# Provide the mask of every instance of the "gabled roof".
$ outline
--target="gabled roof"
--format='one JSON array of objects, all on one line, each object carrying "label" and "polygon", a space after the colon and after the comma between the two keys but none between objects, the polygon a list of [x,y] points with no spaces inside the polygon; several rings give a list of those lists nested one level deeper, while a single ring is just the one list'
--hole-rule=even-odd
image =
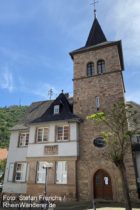
[{"label": "gabled roof", "polygon": [[27,130],[29,128],[29,124],[34,120],[38,118],[44,114],[49,107],[50,105],[53,101],[54,100],[47,100],[49,101],[44,101],[34,102],[30,105],[25,114],[23,118],[14,126],[10,129],[11,131],[13,130],[17,131],[15,130]]},{"label": "gabled roof", "polygon": [[[61,93],[56,99],[57,100],[54,100],[45,112],[46,113],[44,113],[38,118],[32,121],[31,123],[38,123],[54,121],[71,120],[79,120],[81,119],[77,116],[73,114],[72,106],[69,102],[65,95],[66,94]],[[60,113],[58,114],[54,114],[54,107],[55,105],[59,105],[60,107]]]},{"label": "gabled roof", "polygon": [[[28,109],[23,119],[20,120],[15,126],[10,129],[12,131],[23,130],[27,130],[29,129],[29,125],[33,123],[41,123],[46,122],[63,120],[70,121],[79,121],[80,119],[80,118],[73,114],[73,98],[67,98],[65,94],[61,93],[56,99],[56,100],[41,101],[32,103]],[[61,108],[60,112],[61,111],[59,115],[53,115],[53,108],[55,104],[59,105],[59,103]]]},{"label": "gabled roof", "polygon": [[95,18],[89,34],[85,47],[87,47],[99,44],[107,41],[107,40],[103,31],[97,19],[98,18]]},{"label": "gabled roof", "polygon": [[118,41],[107,41],[107,40],[103,31],[96,17],[95,18],[92,25],[87,41],[84,47],[82,47],[71,52],[70,53],[71,58],[73,59],[75,54],[85,53],[86,52],[100,49],[101,48],[109,47],[110,46],[117,45],[118,49],[118,51],[120,59],[121,67],[123,71],[124,69],[124,65],[122,49],[122,45],[120,40]]}]

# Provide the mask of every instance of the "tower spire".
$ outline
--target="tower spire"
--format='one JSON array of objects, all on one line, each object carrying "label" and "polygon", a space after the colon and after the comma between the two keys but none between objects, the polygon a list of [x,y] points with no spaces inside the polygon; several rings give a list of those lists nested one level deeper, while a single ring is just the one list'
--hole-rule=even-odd
[{"label": "tower spire", "polygon": [[96,18],[96,14],[97,10],[96,9],[96,4],[99,2],[96,0],[94,0],[94,2],[90,4],[93,5],[94,5],[94,20]]}]

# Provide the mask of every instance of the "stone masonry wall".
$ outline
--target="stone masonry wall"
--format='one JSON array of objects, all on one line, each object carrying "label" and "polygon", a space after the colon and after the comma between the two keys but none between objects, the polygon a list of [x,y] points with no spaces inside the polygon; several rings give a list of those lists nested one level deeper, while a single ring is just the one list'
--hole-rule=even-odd
[{"label": "stone masonry wall", "polygon": [[[28,158],[29,168],[30,168],[29,173],[28,181],[27,186],[27,194],[36,195],[43,194],[45,188],[45,184],[40,184],[36,183],[37,169],[37,162],[40,161],[45,161],[53,163],[53,168],[48,170],[48,185],[47,189],[48,195],[59,196],[64,196],[68,197],[75,198],[76,194],[76,158],[62,157],[64,158],[58,157],[49,157],[47,158]],[[56,169],[55,164],[56,166],[56,161],[67,161],[68,170],[67,179],[67,184],[56,184]]]},{"label": "stone masonry wall", "polygon": [[[118,201],[123,200],[122,191],[122,185],[121,180],[120,173],[118,169],[111,161],[106,159],[104,155],[106,148],[98,148],[94,146],[93,141],[96,138],[100,136],[102,131],[106,130],[106,127],[94,125],[94,123],[86,119],[87,116],[96,112],[97,112],[95,101],[96,96],[100,96],[100,102],[101,106],[99,111],[106,111],[115,103],[120,100],[124,100],[124,89],[120,62],[117,45],[101,48],[97,50],[76,54],[74,56],[74,113],[81,117],[83,121],[80,126],[80,134],[79,139],[80,149],[80,157],[79,155],[77,174],[78,180],[78,189],[79,199],[83,199],[90,200],[93,198],[93,193],[94,189],[93,178],[97,170],[102,169],[106,171],[110,175],[112,183],[113,196],[113,200]],[[130,153],[126,159],[126,163],[128,171],[129,186],[131,194],[133,198],[137,198],[136,190],[135,175],[133,165],[132,157]],[[106,66],[106,73],[101,75],[97,75],[90,77],[86,77],[86,67],[88,62],[94,62],[95,72],[97,72],[97,68],[96,64],[99,59],[104,59]]]}]

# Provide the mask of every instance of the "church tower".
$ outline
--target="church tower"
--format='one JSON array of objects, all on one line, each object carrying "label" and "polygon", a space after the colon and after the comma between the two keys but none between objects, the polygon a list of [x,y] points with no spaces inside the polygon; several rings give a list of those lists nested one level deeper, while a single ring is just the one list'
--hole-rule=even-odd
[{"label": "church tower", "polygon": [[[85,118],[89,115],[97,112],[98,111],[106,111],[110,108],[112,104],[124,99],[124,94],[125,90],[122,72],[124,68],[122,46],[121,41],[108,41],[96,17],[95,18],[87,40],[85,46],[70,53],[74,63],[74,76],[73,80],[74,86],[74,113],[83,119],[80,125],[79,150],[79,159],[77,163],[77,191],[79,198],[89,200],[93,198],[120,201],[122,198],[122,185],[119,171],[115,165],[110,161],[105,159],[104,153],[106,149],[101,133],[104,129],[103,127],[95,126],[95,124]],[[128,163],[128,167],[131,166],[131,184],[130,188],[131,192],[136,192],[135,174],[132,166],[133,164],[131,154]]]}]

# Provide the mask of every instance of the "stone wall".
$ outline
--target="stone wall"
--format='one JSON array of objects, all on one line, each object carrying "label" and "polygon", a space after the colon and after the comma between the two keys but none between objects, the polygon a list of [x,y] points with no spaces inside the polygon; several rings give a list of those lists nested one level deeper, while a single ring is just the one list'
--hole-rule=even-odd
[{"label": "stone wall", "polygon": [[[77,175],[78,187],[78,191],[79,199],[83,199],[90,200],[93,198],[94,184],[93,179],[94,175],[99,169],[103,169],[109,174],[111,178],[113,195],[113,200],[117,201],[121,201],[123,199],[122,186],[121,180],[120,173],[117,167],[109,160],[105,158],[105,152],[107,147],[101,149],[94,146],[93,141],[97,137],[101,136],[101,132],[106,130],[105,126],[97,126],[92,122],[86,119],[87,116],[96,112],[97,112],[96,104],[95,100],[96,96],[100,96],[100,107],[99,111],[108,111],[113,104],[121,100],[124,100],[124,87],[122,74],[119,56],[118,49],[116,45],[102,48],[95,50],[91,50],[74,55],[74,113],[81,117],[83,121],[80,126],[80,137],[79,135],[80,155],[78,161]],[[131,154],[131,150],[129,156],[126,160],[127,170],[128,172],[129,186],[132,197],[137,198],[134,168]],[[97,61],[104,58],[106,67],[106,72],[101,75],[97,75]],[[89,77],[86,76],[86,67],[88,62],[94,62],[95,70],[95,76]]]},{"label": "stone wall", "polygon": [[[51,157],[46,159],[44,158],[28,158],[29,168],[30,168],[29,173],[28,181],[27,186],[27,194],[35,195],[42,194],[44,194],[43,193],[45,189],[45,184],[40,184],[36,183],[37,167],[37,162],[40,161],[45,161],[53,163],[54,167],[53,168],[48,170],[48,185],[47,189],[48,195],[65,196],[70,198],[75,198],[76,194],[76,158],[67,157],[63,158],[59,157]],[[56,166],[56,161],[67,161],[68,172],[67,177],[67,184],[56,184],[56,169],[55,164]]]}]

